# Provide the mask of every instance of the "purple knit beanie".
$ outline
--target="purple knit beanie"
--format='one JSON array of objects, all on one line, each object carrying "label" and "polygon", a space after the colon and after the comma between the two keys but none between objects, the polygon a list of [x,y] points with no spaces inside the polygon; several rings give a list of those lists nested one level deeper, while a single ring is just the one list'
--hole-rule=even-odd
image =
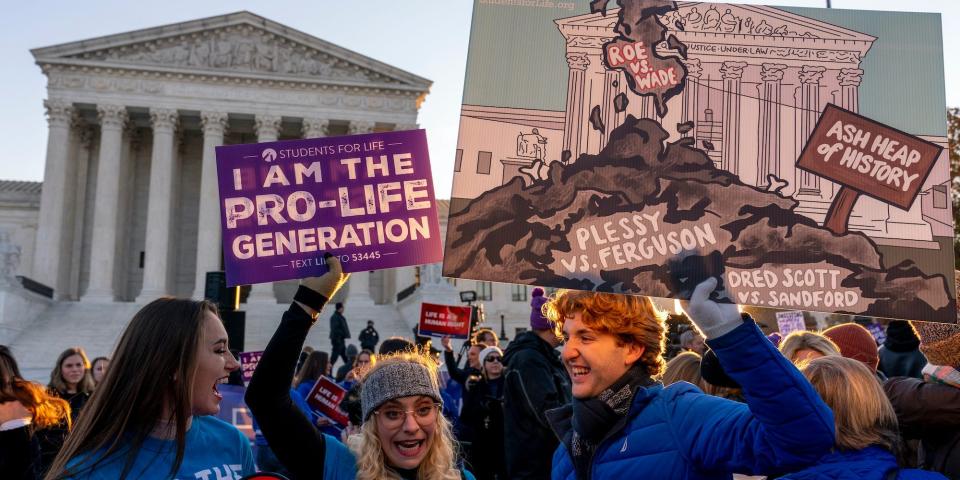
[{"label": "purple knit beanie", "polygon": [[551,322],[542,314],[542,307],[548,300],[543,289],[539,287],[535,287],[532,291],[530,322],[530,326],[532,330],[548,330],[552,329]]}]

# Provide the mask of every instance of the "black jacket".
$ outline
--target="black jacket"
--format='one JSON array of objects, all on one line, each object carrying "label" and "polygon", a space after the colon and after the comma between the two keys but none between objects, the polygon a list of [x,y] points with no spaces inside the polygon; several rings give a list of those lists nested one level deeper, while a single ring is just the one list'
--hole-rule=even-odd
[{"label": "black jacket", "polygon": [[910,377],[918,379],[922,378],[921,370],[927,363],[926,357],[917,349],[910,351],[897,351],[889,348],[885,344],[878,349],[879,360],[878,370],[884,373],[888,378],[897,377]]},{"label": "black jacket", "polygon": [[347,322],[344,316],[340,313],[335,311],[330,318],[330,333],[329,338],[335,341],[340,341],[351,338]]},{"label": "black jacket", "polygon": [[374,351],[376,346],[379,342],[379,335],[376,329],[369,326],[360,332],[359,338],[361,349],[366,349]]},{"label": "black jacket", "polygon": [[545,341],[530,330],[519,335],[509,344],[504,355],[506,369],[503,398],[504,418],[504,442],[507,471],[510,479],[550,479],[552,458],[559,441],[553,433],[544,415],[546,411],[570,403],[572,399],[570,380],[557,352]]},{"label": "black jacket", "polygon": [[925,382],[914,378],[897,377],[887,380],[884,384],[884,389],[896,412],[902,435],[907,439],[920,439],[922,451],[921,468],[939,472],[954,480],[960,479],[960,389],[948,385]]},{"label": "black jacket", "polygon": [[504,380],[503,377],[490,381],[483,379],[471,384],[464,393],[460,419],[462,436],[460,441],[468,441],[472,443],[466,450],[469,467],[478,480],[504,480],[509,478],[506,473],[504,459],[504,431],[502,397]]},{"label": "black jacket", "polygon": [[457,360],[453,352],[444,350],[444,361],[451,379],[455,381],[461,385],[465,386],[468,378],[472,376],[480,376],[481,374],[480,370],[468,365],[462,369],[458,368]]},{"label": "black jacket", "polygon": [[42,478],[44,471],[44,467],[41,462],[41,446],[37,437],[32,433],[30,425],[0,432],[0,470],[3,474],[3,479],[20,480],[38,480]]}]

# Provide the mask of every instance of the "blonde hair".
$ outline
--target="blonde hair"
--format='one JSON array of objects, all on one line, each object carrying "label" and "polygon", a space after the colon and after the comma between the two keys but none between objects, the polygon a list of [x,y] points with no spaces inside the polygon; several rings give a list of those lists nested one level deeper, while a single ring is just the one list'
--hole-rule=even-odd
[{"label": "blonde hair", "polygon": [[794,331],[782,340],[779,346],[780,352],[789,360],[795,363],[795,356],[798,351],[806,349],[813,350],[818,352],[825,356],[841,356],[839,349],[833,341],[821,334],[808,331]]},{"label": "blonde hair", "polygon": [[741,389],[719,386],[710,383],[701,376],[701,356],[695,352],[687,351],[679,354],[667,363],[661,380],[664,386],[668,386],[678,382],[683,381],[693,384],[709,395],[735,400],[739,400],[742,396]]},{"label": "blonde hair", "polygon": [[662,379],[663,386],[667,386],[682,381],[686,381],[702,389],[705,387],[700,371],[700,366],[701,358],[698,353],[688,351],[679,354],[668,362],[666,364]]},{"label": "blonde hair", "polygon": [[839,356],[828,356],[804,362],[800,367],[803,373],[823,400],[833,412],[836,429],[836,446],[841,449],[850,450],[860,450],[876,444],[896,454],[900,443],[897,418],[893,407],[884,392],[877,378],[862,362]]},{"label": "blonde hair", "polygon": [[[451,425],[441,412],[438,411],[435,430],[430,442],[427,453],[418,468],[417,480],[457,480],[462,477],[456,463],[458,453]],[[348,442],[356,457],[358,480],[400,480],[401,476],[388,468],[383,450],[377,431],[377,420],[372,418],[362,424],[359,442],[355,441]],[[376,363],[365,369],[363,381],[373,372],[388,365],[399,363],[417,363],[425,367],[438,382],[438,365],[433,361],[428,352],[418,351],[404,351],[377,358]]]},{"label": "blonde hair", "polygon": [[650,376],[657,376],[663,371],[665,363],[662,355],[665,349],[665,316],[652,302],[649,297],[560,289],[542,308],[542,312],[554,325],[554,333],[560,338],[566,317],[576,313],[581,313],[583,323],[591,329],[616,336],[618,344],[633,344],[645,348],[639,362]]}]

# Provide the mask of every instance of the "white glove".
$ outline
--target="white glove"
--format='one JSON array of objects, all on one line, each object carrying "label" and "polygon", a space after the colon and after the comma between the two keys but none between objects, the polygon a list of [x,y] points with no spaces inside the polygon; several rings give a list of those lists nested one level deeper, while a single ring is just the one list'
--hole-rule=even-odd
[{"label": "white glove", "polygon": [[711,277],[696,286],[687,305],[686,310],[691,320],[707,339],[719,337],[733,330],[743,322],[740,314],[736,305],[731,303],[718,303],[710,299],[710,294],[718,287],[716,278]]},{"label": "white glove", "polygon": [[343,272],[339,259],[335,256],[329,256],[324,259],[330,270],[318,277],[305,278],[300,280],[300,285],[304,286],[326,297],[329,301],[341,287],[345,284],[349,277],[349,274]]}]

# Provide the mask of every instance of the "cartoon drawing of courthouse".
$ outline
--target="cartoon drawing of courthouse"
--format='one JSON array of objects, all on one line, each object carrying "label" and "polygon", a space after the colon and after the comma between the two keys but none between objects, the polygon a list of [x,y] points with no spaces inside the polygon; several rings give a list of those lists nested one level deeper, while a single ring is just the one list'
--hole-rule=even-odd
[{"label": "cartoon drawing of courthouse", "polygon": [[[619,127],[648,118],[642,137],[657,136],[648,128],[662,129],[666,136],[660,156],[668,155],[669,146],[700,151],[718,172],[730,172],[736,184],[764,196],[758,202],[781,202],[797,222],[822,227],[841,186],[796,165],[827,104],[861,114],[862,82],[898,76],[898,72],[865,68],[878,38],[838,24],[776,7],[688,2],[622,1],[603,12],[548,18],[549,14],[513,10],[524,20],[553,24],[531,28],[533,41],[503,54],[505,66],[523,62],[532,66],[514,73],[518,92],[504,93],[490,89],[478,94],[476,85],[490,77],[471,66],[492,64],[474,44],[491,31],[475,23],[460,130],[444,275],[510,282],[495,269],[522,263],[529,283],[671,296],[662,279],[634,261],[622,262],[630,274],[599,261],[605,241],[594,236],[577,246],[577,225],[591,226],[594,216],[618,221],[620,213],[648,211],[666,197],[639,199],[628,207],[558,219],[546,198],[586,167],[578,162],[604,162],[626,141]],[[847,223],[848,236],[872,252],[878,258],[866,262],[892,279],[889,269],[907,259],[919,278],[938,277],[921,287],[940,291],[939,300],[925,301],[932,316],[950,322],[947,305],[953,305],[952,249],[945,237],[952,237],[949,191],[948,152],[943,150],[909,209],[902,209],[868,195],[859,196]],[[512,256],[502,251],[488,257],[485,265],[459,258],[459,245],[475,253],[496,246],[488,242],[503,235],[489,232],[495,221],[491,208],[515,208],[531,197],[535,212],[525,223],[545,223],[549,233],[533,231]],[[806,302],[753,302],[757,295],[745,295],[743,303],[896,316],[905,309],[864,300],[875,293],[859,290],[857,305],[810,305]],[[639,63],[645,60],[676,63],[658,79],[673,89],[661,95],[644,95]],[[557,99],[527,87],[558,71],[542,67],[548,54],[562,57],[566,68],[552,80],[564,101],[562,110],[535,107],[557,105]],[[729,270],[748,247],[734,233],[730,239],[738,248],[725,248],[726,240],[691,242],[700,250],[719,249]],[[943,128],[927,122],[906,131],[941,147],[947,145]],[[686,227],[700,240],[730,229],[719,220]],[[558,256],[586,252],[585,269],[564,267]],[[725,190],[713,200],[739,201],[741,197]],[[643,30],[662,31],[643,47]],[[803,260],[801,254],[795,263],[838,263],[823,258]],[[851,266],[840,275],[855,278],[861,268]],[[507,8],[477,4],[474,22],[480,9]],[[671,253],[666,252],[649,263],[663,262]],[[930,48],[931,56],[942,53],[938,44]],[[483,228],[485,239],[470,240]],[[533,239],[549,243],[545,252]],[[740,266],[754,269],[769,261]],[[549,42],[555,46],[538,48],[538,42]],[[827,235],[820,242],[833,242],[836,237]],[[487,211],[481,228],[480,210]],[[626,25],[638,25],[632,33]]]}]

